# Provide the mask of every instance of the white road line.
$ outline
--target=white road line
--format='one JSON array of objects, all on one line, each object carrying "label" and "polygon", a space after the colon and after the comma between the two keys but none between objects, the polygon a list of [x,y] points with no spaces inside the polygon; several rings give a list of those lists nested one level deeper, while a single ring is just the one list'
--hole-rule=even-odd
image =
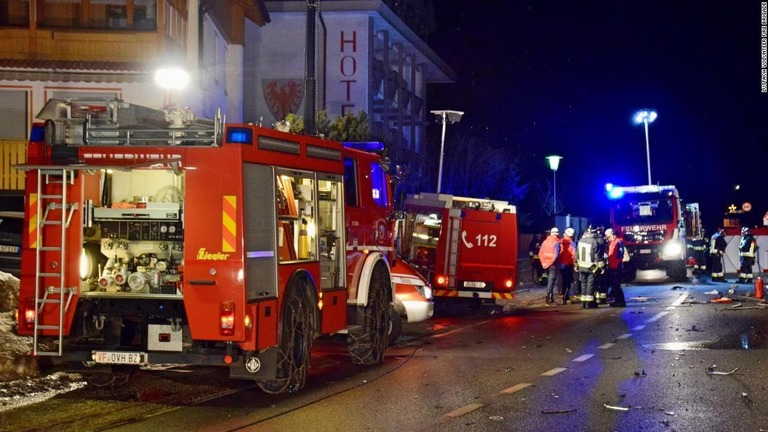
[{"label": "white road line", "polygon": [[620,340],[627,339],[633,335],[630,333],[626,333],[616,337]]},{"label": "white road line", "polygon": [[680,295],[680,297],[674,302],[673,302],[672,306],[679,306],[687,299],[688,295],[688,293],[684,293]]},{"label": "white road line", "polygon": [[595,355],[593,354],[585,354],[583,355],[578,357],[573,360],[575,362],[583,362],[593,357]]},{"label": "white road line", "polygon": [[532,385],[531,383],[520,383],[513,386],[503,390],[499,393],[511,394],[519,391],[523,389]]},{"label": "white road line", "polygon": [[550,370],[541,374],[543,376],[553,376],[567,370],[567,368],[554,368]]},{"label": "white road line", "polygon": [[631,329],[634,331],[638,331],[642,330],[647,326],[643,325],[639,325]]},{"label": "white road line", "polygon": [[473,411],[485,405],[481,403],[473,403],[457,409],[445,415],[447,417],[455,418]]},{"label": "white road line", "polygon": [[606,343],[604,344],[599,346],[598,349],[604,350],[609,348],[615,345],[614,343]]},{"label": "white road line", "polygon": [[646,323],[650,323],[654,322],[658,320],[670,312],[664,311],[664,312],[660,312],[654,316],[650,318],[646,321]]}]

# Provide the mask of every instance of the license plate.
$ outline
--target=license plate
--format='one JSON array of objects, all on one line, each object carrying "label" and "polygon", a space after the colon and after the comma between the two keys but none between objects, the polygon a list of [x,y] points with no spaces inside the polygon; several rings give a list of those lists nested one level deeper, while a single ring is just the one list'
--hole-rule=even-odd
[{"label": "license plate", "polygon": [[467,281],[469,282],[464,282],[464,287],[471,288],[483,288],[487,285],[485,284],[487,283],[483,282]]},{"label": "license plate", "polygon": [[0,253],[11,253],[18,254],[20,251],[20,247],[18,246],[4,245],[0,245]]},{"label": "license plate", "polygon": [[640,249],[639,252],[641,254],[648,254],[652,253],[652,250],[650,249]]},{"label": "license plate", "polygon": [[120,364],[139,365],[147,363],[147,357],[146,353],[134,352],[122,352],[100,351],[94,351],[92,355],[94,362],[105,364]]}]

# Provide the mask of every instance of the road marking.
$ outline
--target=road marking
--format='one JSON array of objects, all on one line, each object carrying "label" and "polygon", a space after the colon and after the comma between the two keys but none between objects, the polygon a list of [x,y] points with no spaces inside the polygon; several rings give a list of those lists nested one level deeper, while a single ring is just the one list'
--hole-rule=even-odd
[{"label": "road marking", "polygon": [[454,329],[444,333],[434,335],[432,338],[442,338],[442,337],[450,335],[454,333],[462,331],[481,325],[488,323],[491,320],[485,320],[474,324]]},{"label": "road marking", "polygon": [[680,297],[674,302],[673,302],[672,306],[679,306],[687,299],[688,295],[688,293],[684,293],[680,295]]},{"label": "road marking", "polygon": [[615,345],[614,343],[606,343],[604,344],[599,346],[598,349],[604,350],[609,348]]},{"label": "road marking", "polygon": [[482,403],[473,403],[460,408],[453,411],[445,415],[447,417],[455,418],[473,411],[480,408],[485,405]]},{"label": "road marking", "polygon": [[567,368],[554,368],[550,370],[541,374],[543,376],[553,376],[567,370]]},{"label": "road marking", "polygon": [[511,394],[519,391],[527,387],[533,385],[530,383],[520,383],[508,388],[501,391],[500,393]]},{"label": "road marking", "polygon": [[583,355],[578,357],[573,360],[575,362],[582,362],[587,360],[593,357],[595,355],[593,354],[585,354]]},{"label": "road marking", "polygon": [[632,336],[631,333],[626,333],[616,337],[620,340],[627,339]]},{"label": "road marking", "polygon": [[635,327],[631,330],[635,331],[639,331],[642,330],[647,326],[643,325],[639,325]]},{"label": "road marking", "polygon": [[646,321],[646,323],[650,323],[654,322],[658,320],[670,312],[664,311],[664,312],[660,312],[654,316],[650,318]]}]

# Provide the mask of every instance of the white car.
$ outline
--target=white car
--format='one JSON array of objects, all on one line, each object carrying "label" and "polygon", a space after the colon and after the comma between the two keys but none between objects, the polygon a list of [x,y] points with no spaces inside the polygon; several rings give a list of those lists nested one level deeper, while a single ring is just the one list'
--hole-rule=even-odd
[{"label": "white car", "polygon": [[389,343],[394,343],[401,333],[403,320],[410,323],[424,321],[432,317],[434,310],[434,304],[431,286],[419,273],[408,264],[401,260],[397,260],[391,268],[391,278],[394,294],[394,300],[390,320]]}]

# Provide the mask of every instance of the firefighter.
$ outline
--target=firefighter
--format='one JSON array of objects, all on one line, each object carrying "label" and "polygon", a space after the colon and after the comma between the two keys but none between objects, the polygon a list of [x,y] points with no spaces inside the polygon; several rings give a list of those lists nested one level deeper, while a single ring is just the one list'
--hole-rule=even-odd
[{"label": "firefighter", "polygon": [[597,240],[597,231],[591,224],[584,233],[578,243],[577,248],[576,262],[578,267],[581,287],[581,298],[582,308],[598,308],[595,297],[595,280],[596,274],[604,264]]},{"label": "firefighter", "polygon": [[550,235],[543,241],[539,251],[539,256],[542,267],[547,273],[547,294],[546,303],[549,305],[555,304],[554,291],[558,281],[558,260],[560,253],[560,249],[561,243],[559,237],[559,229],[555,227],[550,230]]},{"label": "firefighter", "polygon": [[607,260],[608,279],[610,287],[610,297],[612,298],[611,307],[626,307],[623,289],[621,287],[623,267],[623,261],[625,250],[623,242],[612,229],[607,229],[605,233],[605,238],[608,243]]},{"label": "firefighter", "polygon": [[725,232],[722,227],[718,227],[717,231],[712,235],[710,242],[711,274],[711,280],[718,282],[727,282],[724,278],[723,262],[723,258],[727,244],[725,237]]},{"label": "firefighter", "polygon": [[543,270],[539,256],[539,249],[541,248],[542,240],[542,233],[537,233],[532,239],[530,243],[529,242],[528,252],[532,270],[532,275],[533,281],[543,285],[546,281],[546,275]]},{"label": "firefighter", "polygon": [[748,227],[742,227],[741,234],[742,237],[739,246],[740,267],[738,283],[753,283],[753,270],[752,268],[755,263],[755,258],[757,251],[757,244],[756,240]]},{"label": "firefighter", "polygon": [[[595,274],[595,297],[598,304],[606,304],[607,302],[608,281],[605,266],[601,266]],[[595,235],[598,246],[598,250],[601,255],[601,262],[604,263],[607,261],[607,252],[604,234],[604,226],[598,226]]]},{"label": "firefighter", "polygon": [[702,229],[702,236],[694,238],[690,243],[691,252],[694,260],[693,269],[693,275],[699,275],[707,272],[707,256],[708,250],[707,239],[703,236],[704,232]]},{"label": "firefighter", "polygon": [[563,304],[568,304],[570,299],[570,291],[573,280],[575,261],[575,257],[574,238],[575,232],[573,228],[569,227],[565,229],[561,244],[559,258],[560,271],[562,279],[562,298]]}]

